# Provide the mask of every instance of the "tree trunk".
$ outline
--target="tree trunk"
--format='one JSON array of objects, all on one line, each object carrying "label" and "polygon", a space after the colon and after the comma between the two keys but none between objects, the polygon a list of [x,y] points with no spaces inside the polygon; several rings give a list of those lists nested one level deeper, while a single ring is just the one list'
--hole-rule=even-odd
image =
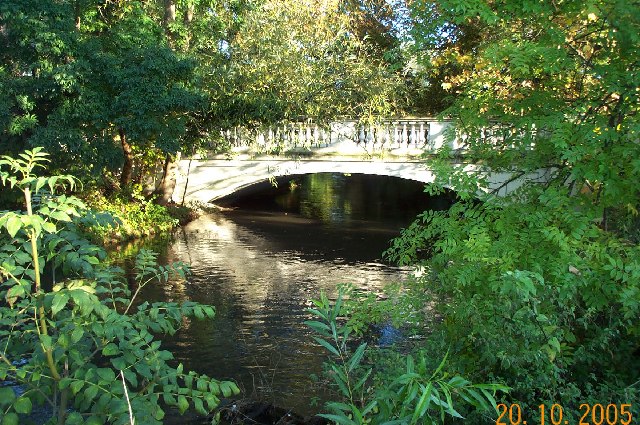
[{"label": "tree trunk", "polygon": [[[176,165],[171,154],[167,152],[165,159],[161,180],[154,193],[160,195],[156,202],[161,205],[165,205],[170,202],[176,185]],[[170,27],[171,23],[175,22],[176,18],[176,0],[164,0],[164,10],[163,25],[168,42],[171,47],[174,48],[174,35]]]},{"label": "tree trunk", "polygon": [[164,162],[162,178],[155,192],[159,196],[156,202],[161,205],[167,205],[170,201],[176,186],[176,162],[171,154],[167,154]]},{"label": "tree trunk", "polygon": [[123,151],[124,161],[120,178],[120,184],[122,188],[130,184],[132,179],[133,169],[133,155],[131,146],[128,142],[125,133],[123,129],[118,130]]},{"label": "tree trunk", "polygon": [[74,7],[74,11],[75,17],[74,18],[75,25],[75,29],[79,31],[81,27],[81,16],[80,18],[81,12],[80,1],[76,0]]},{"label": "tree trunk", "polygon": [[164,7],[163,26],[170,46],[173,47],[173,36],[172,31],[170,28],[171,23],[175,22],[176,16],[176,7],[175,0],[164,0]]},{"label": "tree trunk", "polygon": [[186,14],[185,12],[184,17],[184,23],[186,30],[186,34],[184,48],[185,52],[189,50],[191,38],[190,25],[193,19],[195,11],[194,5],[191,1],[187,6]]}]

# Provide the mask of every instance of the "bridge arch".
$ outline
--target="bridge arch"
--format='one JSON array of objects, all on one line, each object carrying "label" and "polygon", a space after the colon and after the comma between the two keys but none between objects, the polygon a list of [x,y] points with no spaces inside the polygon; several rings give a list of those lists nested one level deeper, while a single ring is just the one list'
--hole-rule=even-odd
[{"label": "bridge arch", "polygon": [[211,202],[234,193],[257,183],[292,175],[324,173],[362,174],[396,177],[415,181],[427,184],[434,181],[435,176],[423,161],[366,161],[351,158],[345,159],[321,160],[297,160],[281,158],[249,160],[244,159],[228,160],[224,159],[210,160],[184,160],[179,163],[180,171],[174,196],[176,202],[187,201]]}]

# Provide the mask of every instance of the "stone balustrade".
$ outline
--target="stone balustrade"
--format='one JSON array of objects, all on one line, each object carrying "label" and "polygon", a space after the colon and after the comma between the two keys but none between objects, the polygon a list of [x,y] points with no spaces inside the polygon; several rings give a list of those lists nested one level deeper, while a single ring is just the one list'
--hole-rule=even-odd
[{"label": "stone balustrade", "polygon": [[[274,153],[312,151],[318,154],[365,154],[374,155],[378,154],[415,155],[434,152],[445,144],[445,132],[450,125],[449,121],[440,121],[430,118],[402,118],[382,120],[372,123],[363,123],[356,120],[345,119],[324,124],[310,120],[286,123],[262,128],[235,127],[220,132],[226,146],[235,152]],[[453,150],[461,147],[455,138],[451,144]]]}]

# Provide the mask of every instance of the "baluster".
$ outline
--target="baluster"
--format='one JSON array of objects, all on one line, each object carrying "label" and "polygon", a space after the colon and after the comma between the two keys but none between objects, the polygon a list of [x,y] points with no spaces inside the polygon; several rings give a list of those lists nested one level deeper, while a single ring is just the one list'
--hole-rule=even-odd
[{"label": "baluster", "polygon": [[294,124],[289,124],[287,132],[288,134],[288,140],[289,146],[288,144],[287,149],[297,146],[297,142],[296,129]]},{"label": "baluster", "polygon": [[298,124],[292,124],[291,129],[291,139],[293,142],[294,147],[297,147],[300,141],[299,126]]},{"label": "baluster", "polygon": [[385,140],[385,129],[384,124],[380,124],[376,129],[376,143],[380,146],[384,146]]},{"label": "baluster", "polygon": [[297,130],[297,142],[302,146],[306,145],[305,144],[305,134],[302,123],[298,123]]},{"label": "baluster", "polygon": [[312,138],[311,128],[310,124],[307,124],[306,126],[305,139],[305,146],[310,146],[312,142],[313,139]]},{"label": "baluster", "polygon": [[414,146],[418,146],[417,145],[418,136],[416,127],[415,122],[411,122],[410,125],[410,144]]},{"label": "baluster", "polygon": [[430,140],[431,134],[431,127],[430,122],[426,122],[425,129],[424,138],[424,142],[423,147],[425,147],[428,151],[432,151],[434,149]]},{"label": "baluster", "polygon": [[394,142],[394,146],[396,147],[400,147],[401,142],[400,139],[401,134],[401,130],[397,122],[393,124]]},{"label": "baluster", "polygon": [[256,143],[260,146],[264,147],[265,143],[265,139],[264,134],[262,131],[258,130],[256,130]]},{"label": "baluster", "polygon": [[274,135],[274,134],[273,130],[271,126],[269,126],[267,136],[267,140],[269,145],[273,145]]},{"label": "baluster", "polygon": [[402,143],[405,144],[405,142],[408,146],[409,140],[407,130],[407,124],[405,121],[403,124],[401,138]]},{"label": "baluster", "polygon": [[290,140],[293,144],[293,147],[297,147],[298,143],[298,138],[297,129],[295,125],[296,124],[292,124],[290,128]]},{"label": "baluster", "polygon": [[374,140],[374,138],[373,127],[370,125],[365,137],[365,144],[369,144],[373,142]]},{"label": "baluster", "polygon": [[314,147],[319,147],[319,126],[316,124],[315,123],[313,130],[313,143]]},{"label": "baluster", "polygon": [[334,137],[335,131],[336,133],[335,125],[334,123],[330,123],[329,126],[329,136],[327,144],[327,147],[333,143]]},{"label": "baluster", "polygon": [[425,135],[425,129],[424,122],[420,122],[420,127],[418,143],[419,143],[420,147],[424,147],[426,138]]},{"label": "baluster", "polygon": [[358,142],[356,143],[362,143],[366,141],[365,135],[364,126],[360,126],[359,131],[358,138]]},{"label": "baluster", "polygon": [[388,124],[385,124],[383,128],[383,139],[382,144],[383,146],[386,144],[391,144],[391,140],[390,129]]}]

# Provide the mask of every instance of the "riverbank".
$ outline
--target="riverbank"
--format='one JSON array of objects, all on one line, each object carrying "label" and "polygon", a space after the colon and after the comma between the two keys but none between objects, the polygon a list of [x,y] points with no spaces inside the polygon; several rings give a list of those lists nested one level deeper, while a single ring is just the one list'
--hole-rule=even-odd
[{"label": "riverbank", "polygon": [[121,192],[113,195],[107,196],[98,190],[82,192],[79,196],[85,203],[90,212],[84,218],[80,224],[82,230],[89,234],[92,240],[96,243],[109,246],[145,237],[167,234],[179,226],[186,225],[210,209],[196,205],[181,205],[173,203],[165,205],[158,205],[153,198],[143,196],[142,194],[134,191]]}]

